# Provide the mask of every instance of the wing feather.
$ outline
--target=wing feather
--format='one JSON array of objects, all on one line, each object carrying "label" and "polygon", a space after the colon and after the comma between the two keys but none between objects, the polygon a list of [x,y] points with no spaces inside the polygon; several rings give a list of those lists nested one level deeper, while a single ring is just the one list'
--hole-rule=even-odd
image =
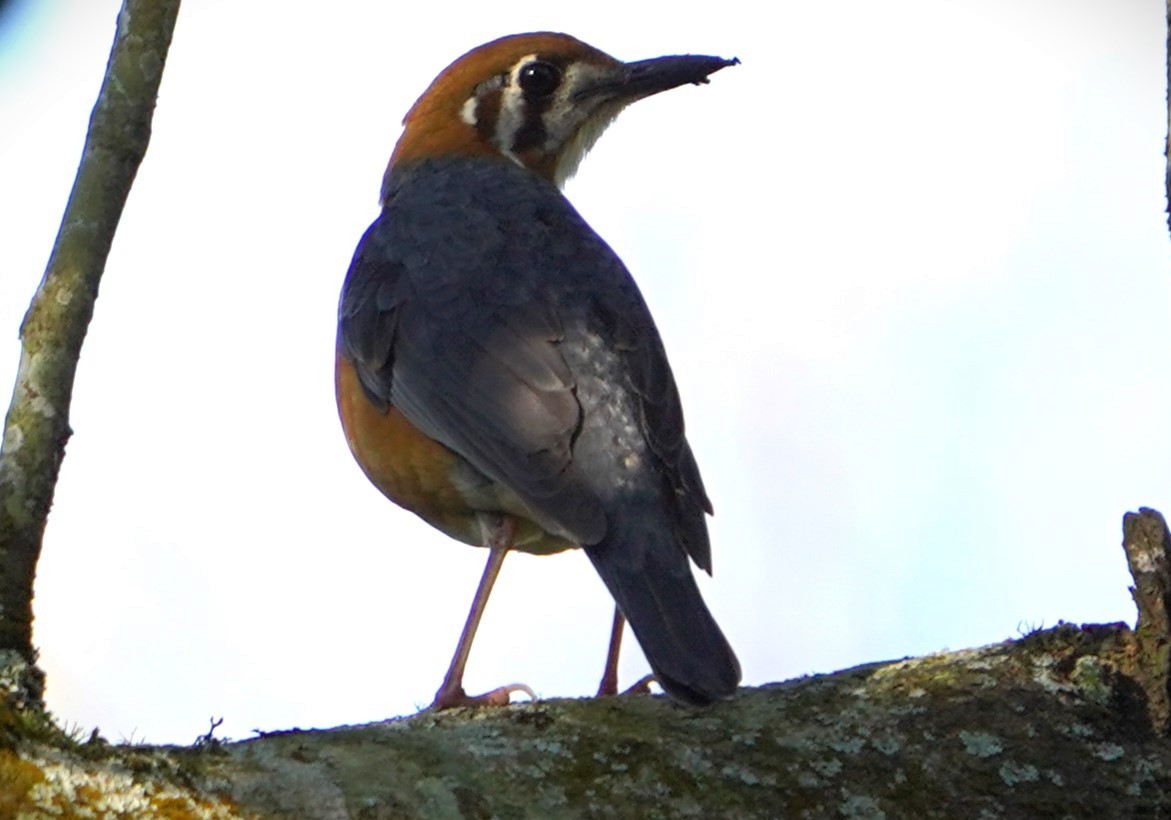
[{"label": "wing feather", "polygon": [[396,186],[355,253],[339,305],[339,345],[355,365],[366,394],[381,405],[393,404],[414,426],[460,455],[486,477],[511,489],[546,530],[585,546],[599,542],[608,524],[596,477],[575,470],[573,446],[582,424],[581,384],[562,354],[562,346],[586,333],[601,335],[608,346],[621,352],[623,388],[637,396],[642,430],[677,509],[677,534],[684,548],[701,567],[710,570],[710,551],[702,510],[711,508],[685,437],[679,399],[661,341],[637,287],[620,261],[554,188],[508,164],[486,170],[477,167],[425,167]]}]

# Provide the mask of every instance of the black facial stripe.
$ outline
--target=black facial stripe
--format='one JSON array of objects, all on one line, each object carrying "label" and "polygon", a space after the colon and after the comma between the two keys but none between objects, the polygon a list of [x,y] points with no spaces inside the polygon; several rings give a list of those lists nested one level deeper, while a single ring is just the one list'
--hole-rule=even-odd
[{"label": "black facial stripe", "polygon": [[475,113],[476,117],[475,127],[482,137],[487,140],[491,140],[495,135],[495,130],[501,111],[503,99],[503,90],[499,88],[489,93],[481,95],[477,98]]},{"label": "black facial stripe", "polygon": [[548,106],[547,104],[539,108],[531,103],[526,96],[525,101],[525,117],[523,125],[514,135],[512,150],[516,152],[524,151],[541,145],[546,141],[547,134],[544,123],[543,115]]},{"label": "black facial stripe", "polygon": [[[563,80],[565,67],[559,60],[539,57],[522,68],[518,83],[521,89],[524,106],[524,122],[513,138],[513,151],[523,151],[543,145],[548,135],[544,122],[544,117],[557,99],[555,92]],[[527,79],[524,74],[526,70],[533,73]]]}]

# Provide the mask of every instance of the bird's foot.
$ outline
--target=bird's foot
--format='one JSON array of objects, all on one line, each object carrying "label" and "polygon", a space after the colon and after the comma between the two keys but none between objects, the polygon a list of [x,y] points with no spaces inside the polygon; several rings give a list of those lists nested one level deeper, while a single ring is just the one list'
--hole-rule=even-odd
[{"label": "bird's foot", "polygon": [[651,694],[650,684],[656,680],[654,674],[648,674],[620,693],[618,692],[616,679],[604,678],[597,694],[598,697],[607,696],[629,695],[638,694]]},{"label": "bird's foot", "polygon": [[636,694],[651,694],[650,684],[656,681],[656,677],[652,674],[647,674],[636,682],[622,693],[623,695]]},{"label": "bird's foot", "polygon": [[476,707],[481,706],[505,706],[510,704],[512,692],[521,692],[527,695],[530,701],[536,701],[537,697],[534,691],[527,685],[520,683],[512,683],[489,691],[482,694],[472,696],[467,694],[461,685],[441,687],[428,709],[435,711],[468,706]]}]

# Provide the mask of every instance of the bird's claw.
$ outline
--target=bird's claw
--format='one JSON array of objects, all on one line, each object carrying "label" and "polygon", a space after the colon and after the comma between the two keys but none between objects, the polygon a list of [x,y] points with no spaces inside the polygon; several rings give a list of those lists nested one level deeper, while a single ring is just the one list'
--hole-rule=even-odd
[{"label": "bird's claw", "polygon": [[651,694],[650,684],[656,680],[654,674],[648,674],[637,681],[631,686],[619,693],[617,689],[617,681],[608,677],[603,680],[596,697],[627,695],[642,694]]},{"label": "bird's claw", "polygon": [[467,694],[462,686],[440,688],[428,709],[437,711],[460,707],[497,706],[505,706],[510,704],[512,692],[520,692],[525,693],[532,702],[538,699],[535,693],[528,685],[521,683],[514,683],[502,686],[481,694],[472,696]]},{"label": "bird's claw", "polygon": [[623,692],[622,695],[641,694],[651,694],[650,684],[656,681],[654,674],[647,674],[641,678]]}]

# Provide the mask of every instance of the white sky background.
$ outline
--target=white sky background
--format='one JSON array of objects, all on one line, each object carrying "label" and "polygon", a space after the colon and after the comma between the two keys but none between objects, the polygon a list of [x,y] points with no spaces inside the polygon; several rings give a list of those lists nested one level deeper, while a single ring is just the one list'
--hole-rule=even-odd
[{"label": "white sky background", "polygon": [[[1171,513],[1168,233],[1164,221],[1164,6],[1156,0],[994,0],[685,5],[590,4],[415,4],[405,20],[394,2],[284,3],[201,1],[182,7],[148,152],[117,236],[79,370],[68,447],[38,575],[35,628],[55,713],[114,739],[189,742],[223,715],[222,734],[369,721],[410,712],[431,699],[448,661],[486,554],[450,541],[380,497],[351,460],[335,417],[332,378],[336,296],[356,241],[375,214],[379,182],[404,112],[438,71],[467,48],[508,32],[563,29],[625,60],[689,51],[741,57],[744,65],[637,105],[619,119],[567,188],[570,198],[633,269],[655,313],[683,393],[691,437],[718,513],[712,521],[716,575],[703,589],[754,684],[876,660],[998,641],[1028,625],[1133,619],[1119,529],[1122,512],[1147,504]],[[0,34],[0,386],[12,383],[19,357],[17,326],[44,268],[71,183],[113,33],[118,0],[18,4]],[[546,696],[591,694],[600,674],[612,605],[582,554],[507,561],[467,671],[469,692],[521,679]],[[633,682],[646,663],[629,651],[622,676]]]}]

